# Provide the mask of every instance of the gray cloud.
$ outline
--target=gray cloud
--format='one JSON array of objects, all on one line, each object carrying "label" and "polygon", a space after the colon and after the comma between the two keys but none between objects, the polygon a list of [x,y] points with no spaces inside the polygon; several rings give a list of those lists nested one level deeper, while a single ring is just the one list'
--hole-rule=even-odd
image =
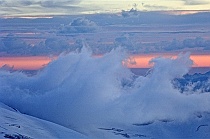
[{"label": "gray cloud", "polygon": [[95,32],[99,29],[98,25],[94,22],[88,19],[84,18],[77,18],[73,20],[69,25],[65,25],[61,27],[59,33],[67,34],[72,33],[90,33]]},{"label": "gray cloud", "polygon": [[210,40],[207,40],[201,37],[197,37],[193,39],[186,38],[188,39],[183,39],[185,40],[181,41],[174,39],[173,41],[169,42],[161,42],[163,43],[158,45],[162,45],[164,50],[169,51],[182,49],[187,48],[200,48],[198,47],[205,49],[205,50],[209,50],[210,48]]},{"label": "gray cloud", "polygon": [[135,16],[139,15],[139,12],[135,9],[133,8],[128,11],[122,10],[122,13],[121,13],[123,17],[128,17]]},{"label": "gray cloud", "polygon": [[39,4],[43,7],[53,8],[56,7],[66,7],[71,6],[72,7],[80,3],[80,0],[76,1],[78,0],[64,0],[60,1],[50,0],[44,0],[37,3]]},{"label": "gray cloud", "polygon": [[169,7],[158,5],[152,5],[146,4],[142,6],[145,8],[147,8],[157,10],[165,10],[169,9]]},{"label": "gray cloud", "polygon": [[24,1],[20,1],[20,4],[24,6],[29,6],[34,4],[34,2],[29,0],[22,0]]},{"label": "gray cloud", "polygon": [[0,5],[2,5],[6,2],[4,0],[0,0]]},{"label": "gray cloud", "polygon": [[1,0],[0,2],[1,6],[13,7],[14,6],[18,7],[19,6],[24,6],[37,5],[51,7],[55,7],[65,5],[76,5],[80,3],[82,1],[80,0],[62,0],[58,1],[54,0],[18,0],[14,1],[10,0],[4,1],[6,0]]},{"label": "gray cloud", "polygon": [[1,40],[0,41],[0,52],[6,52],[8,54],[18,54],[16,53],[23,55],[21,54],[26,54],[30,53],[30,45],[26,44],[26,42],[19,38],[11,34],[10,33],[7,37]]},{"label": "gray cloud", "polygon": [[[36,11],[37,15],[39,13],[46,13],[44,14],[54,13],[56,9],[58,12],[61,11],[65,13],[69,12],[75,12],[80,10],[81,9],[82,11],[82,7],[79,7],[79,2],[80,4],[81,0],[58,0],[60,1],[52,0],[15,0],[17,1],[10,0],[4,1],[6,0],[1,0],[0,3],[0,8],[3,9],[7,9],[7,10],[3,12],[6,13],[1,15],[11,15],[16,14],[14,15],[21,14],[28,14],[33,13],[33,14],[35,13],[31,11]],[[14,8],[21,11],[20,13],[13,12],[9,9]],[[62,8],[62,10],[59,9]],[[76,10],[77,9],[79,10]]]},{"label": "gray cloud", "polygon": [[210,2],[205,0],[181,0],[185,2],[183,3],[186,5],[200,5],[209,4]]}]

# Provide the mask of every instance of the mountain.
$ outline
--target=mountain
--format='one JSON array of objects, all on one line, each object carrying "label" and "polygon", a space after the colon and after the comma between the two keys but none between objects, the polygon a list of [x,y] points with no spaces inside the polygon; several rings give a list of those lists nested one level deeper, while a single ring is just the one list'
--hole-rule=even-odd
[{"label": "mountain", "polygon": [[203,93],[210,92],[210,71],[203,74],[199,73],[192,74],[194,75],[187,74],[182,77],[184,78],[177,78],[173,80],[173,84],[175,88],[179,89],[182,93],[185,91],[194,91],[194,92],[196,91],[200,93]]},{"label": "mountain", "polygon": [[72,130],[53,123],[46,121],[20,113],[18,110],[11,108],[7,106],[2,103],[0,103],[0,137],[1,139],[5,138],[12,139],[41,139],[48,138],[53,139],[57,138],[80,139],[87,139],[87,137],[77,132]]},{"label": "mountain", "polygon": [[[100,127],[96,128],[94,132],[89,136],[92,138],[143,138],[147,139],[158,138],[183,138],[187,139],[210,138],[210,113],[206,112],[207,113],[198,113],[192,116],[191,120],[185,121],[177,121],[169,119],[164,119],[142,123],[137,123],[130,125],[111,125],[108,127]],[[2,103],[0,103],[0,138],[11,139],[34,139],[47,138],[54,139],[58,138],[67,139],[87,139],[88,137],[70,129],[61,126],[56,124],[23,114],[22,114],[17,110],[5,105]]]}]

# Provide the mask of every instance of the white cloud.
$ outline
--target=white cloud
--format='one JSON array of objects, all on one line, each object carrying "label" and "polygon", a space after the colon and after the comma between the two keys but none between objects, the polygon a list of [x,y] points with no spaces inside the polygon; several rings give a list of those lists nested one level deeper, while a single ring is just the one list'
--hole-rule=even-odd
[{"label": "white cloud", "polygon": [[19,110],[24,113],[48,120],[79,131],[87,134],[90,133],[92,128],[106,127],[108,125],[116,123],[127,124],[141,123],[158,120],[187,120],[196,113],[210,111],[210,93],[198,94],[193,94],[189,95],[181,94],[178,90],[174,88],[171,82],[174,78],[181,77],[188,72],[192,62],[189,58],[189,54],[181,55],[176,59],[166,58],[158,58],[153,60],[154,66],[151,73],[145,77],[141,76],[135,77],[129,70],[122,66],[122,60],[127,57],[120,51],[113,51],[103,57],[99,58],[92,57],[88,51],[84,50],[78,54],[72,53],[64,56],[60,56],[57,60],[52,62],[42,71],[37,76],[28,77],[23,74],[17,72],[11,73],[4,71],[0,71],[0,101]]}]

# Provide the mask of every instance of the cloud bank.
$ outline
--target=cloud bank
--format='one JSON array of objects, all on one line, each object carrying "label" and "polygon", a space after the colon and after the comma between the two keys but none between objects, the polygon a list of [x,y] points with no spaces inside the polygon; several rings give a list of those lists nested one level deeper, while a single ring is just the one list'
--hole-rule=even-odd
[{"label": "cloud bank", "polygon": [[[7,55],[15,56],[22,55],[58,55],[62,53],[67,53],[76,51],[80,51],[84,43],[88,45],[93,54],[102,54],[109,53],[110,51],[120,47],[125,49],[127,52],[136,54],[140,53],[157,52],[170,52],[179,50],[180,51],[186,49],[196,49],[198,48],[204,51],[210,50],[210,40],[202,37],[189,38],[185,38],[184,40],[175,39],[171,40],[152,42],[144,43],[141,41],[136,41],[134,37],[128,33],[113,37],[113,42],[109,44],[107,43],[110,38],[106,37],[103,41],[103,39],[93,40],[87,38],[95,33],[95,34],[100,33],[101,29],[93,22],[86,19],[80,18],[75,20],[70,24],[61,26],[57,34],[61,36],[54,36],[46,37],[46,39],[38,43],[33,46],[29,43],[19,37],[15,35],[10,34],[2,39],[0,39],[0,53]],[[69,36],[73,36],[73,40],[69,40]],[[79,36],[83,33],[83,37]],[[96,36],[99,37],[100,35]],[[112,35],[112,33],[109,34]],[[87,34],[87,36],[84,35]]]},{"label": "cloud bank", "polygon": [[[1,15],[8,16],[14,16],[12,15],[19,16],[24,15],[28,16],[39,15],[43,15],[43,12],[45,16],[46,14],[50,15],[55,14],[55,15],[67,13],[69,12],[74,13],[78,13],[84,10],[85,9],[79,6],[81,0],[58,0],[60,1],[52,0],[18,0],[14,1],[10,0],[1,0],[0,3],[0,7],[3,9],[0,13]],[[16,12],[14,11],[12,10],[16,10]],[[62,12],[59,11],[63,10],[62,11]]]},{"label": "cloud bank", "polygon": [[209,4],[210,2],[205,0],[181,0],[184,1],[185,5],[202,5]]},{"label": "cloud bank", "polygon": [[14,1],[10,0],[1,0],[0,2],[1,6],[14,7],[18,7],[33,6],[39,6],[51,8],[56,7],[71,5],[75,5],[81,2],[81,0],[62,0],[58,1],[54,0],[18,0]]},{"label": "cloud bank", "polygon": [[128,69],[123,66],[122,62],[127,56],[120,50],[114,51],[99,58],[94,57],[84,48],[81,53],[73,53],[61,56],[56,60],[51,63],[43,70],[35,76],[29,77],[19,72],[11,73],[4,71],[0,71],[0,101],[19,110],[24,113],[48,120],[79,131],[87,134],[90,133],[92,128],[97,128],[109,126],[113,124],[128,124],[143,123],[158,120],[175,120],[184,121],[188,119],[198,112],[210,111],[210,93],[196,94],[192,92],[187,95],[174,88],[172,81],[175,78],[179,78],[188,72],[192,62],[189,58],[189,54],[179,55],[177,59],[167,58],[157,58],[152,60],[154,66],[151,71],[147,76],[136,76]]}]

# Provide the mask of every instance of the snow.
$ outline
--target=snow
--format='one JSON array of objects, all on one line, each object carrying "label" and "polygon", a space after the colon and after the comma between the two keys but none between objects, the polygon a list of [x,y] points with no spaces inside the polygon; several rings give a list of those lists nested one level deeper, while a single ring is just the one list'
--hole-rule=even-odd
[{"label": "snow", "polygon": [[54,139],[58,138],[79,139],[87,139],[88,137],[77,132],[59,125],[46,121],[33,117],[23,114],[7,106],[2,103],[0,103],[0,138],[19,137],[17,136],[21,137],[25,139],[42,139],[47,138]]},{"label": "snow", "polygon": [[210,113],[205,113],[194,115],[190,120],[183,122],[164,119],[164,120],[151,121],[147,123],[138,123],[131,125],[111,125],[108,127],[100,127],[96,128],[94,132],[88,137],[82,134],[72,130],[56,124],[43,120],[23,114],[12,108],[0,102],[0,138],[11,138],[34,139],[43,139],[47,138],[54,139],[58,138],[71,139],[77,139],[100,138],[150,138],[148,139],[155,138],[173,138],[196,139],[201,138],[205,139],[210,138]]}]

